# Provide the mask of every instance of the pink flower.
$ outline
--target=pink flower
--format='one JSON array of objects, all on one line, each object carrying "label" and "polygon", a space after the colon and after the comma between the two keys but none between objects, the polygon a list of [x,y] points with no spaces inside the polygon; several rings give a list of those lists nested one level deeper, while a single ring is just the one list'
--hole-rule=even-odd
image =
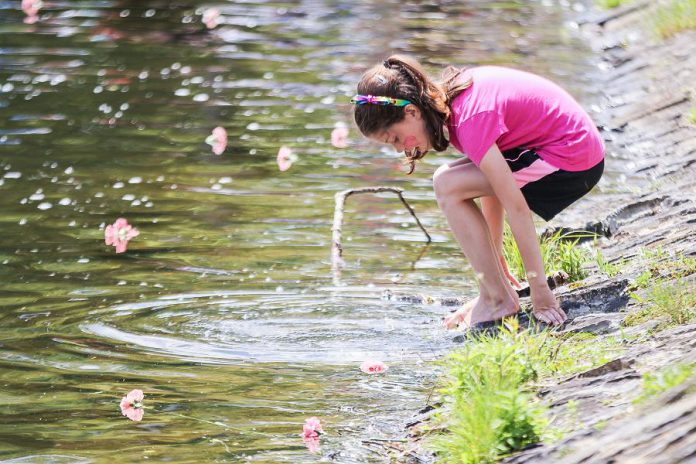
[{"label": "pink flower", "polygon": [[40,0],[22,0],[21,4],[21,8],[25,14],[29,17],[36,17],[39,11],[43,6],[43,2]]},{"label": "pink flower", "polygon": [[310,453],[316,453],[320,451],[320,440],[318,436],[317,437],[313,437],[307,438],[308,437],[303,437],[303,441]]},{"label": "pink flower", "polygon": [[280,171],[287,171],[298,158],[292,151],[291,149],[283,145],[279,150],[277,157],[277,163]]},{"label": "pink flower", "polygon": [[334,147],[339,148],[343,148],[347,147],[347,138],[349,133],[348,128],[344,127],[337,127],[332,131],[331,136],[331,142]]},{"label": "pink flower", "polygon": [[210,136],[207,137],[205,141],[207,144],[211,145],[213,153],[217,155],[221,155],[225,150],[227,146],[228,140],[227,131],[223,127],[217,126],[219,127],[214,128]]},{"label": "pink flower", "polygon": [[123,218],[118,218],[113,225],[107,225],[105,229],[105,245],[113,245],[116,249],[116,253],[124,253],[127,249],[128,241],[139,235],[139,231],[128,224],[127,220]]},{"label": "pink flower", "polygon": [[306,439],[307,438],[318,438],[323,431],[320,421],[317,417],[312,417],[307,419],[306,418],[303,428],[303,432],[302,437]]},{"label": "pink flower", "polygon": [[220,16],[220,11],[214,8],[205,10],[202,17],[202,21],[208,29],[213,29],[219,24],[218,20]]},{"label": "pink flower", "polygon": [[144,411],[142,403],[144,396],[143,391],[139,389],[134,389],[128,393],[125,397],[123,397],[120,403],[120,408],[123,415],[134,421],[141,421],[144,415]]},{"label": "pink flower", "polygon": [[361,364],[360,369],[362,372],[370,374],[375,374],[384,372],[388,370],[388,366],[380,361],[376,361],[366,360]]}]

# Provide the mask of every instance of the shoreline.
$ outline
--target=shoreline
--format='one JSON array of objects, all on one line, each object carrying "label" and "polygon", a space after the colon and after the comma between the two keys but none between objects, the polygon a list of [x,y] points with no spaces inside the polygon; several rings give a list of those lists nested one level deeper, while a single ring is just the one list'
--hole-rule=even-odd
[{"label": "shoreline", "polygon": [[[638,338],[626,343],[626,351],[608,363],[544,386],[536,392],[554,416],[554,426],[573,429],[562,438],[551,444],[540,444],[500,460],[509,464],[558,462],[575,463],[637,462],[636,458],[665,463],[696,459],[696,436],[687,424],[696,423],[696,376],[639,406],[633,404],[643,390],[643,377],[675,365],[696,364],[696,323],[681,324],[662,330],[662,320],[651,318],[625,329],[625,318],[646,311],[645,288],[636,288],[635,281],[648,270],[653,281],[667,282],[677,288],[696,289],[696,271],[673,265],[678,256],[696,258],[696,126],[685,117],[696,105],[696,30],[687,30],[665,39],[655,38],[650,25],[656,4],[638,1],[603,12],[596,8],[583,14],[576,24],[603,61],[596,85],[603,89],[601,109],[593,114],[606,144],[608,163],[619,163],[628,180],[628,190],[609,197],[612,201],[579,203],[573,215],[588,218],[584,224],[567,224],[555,219],[550,227],[598,232],[603,237],[596,246],[618,272],[609,277],[594,264],[587,279],[560,287],[555,292],[569,317],[562,332],[583,332],[610,338],[629,332]],[[419,446],[435,408],[427,404],[405,427],[406,444],[396,441],[383,447],[385,455],[394,461],[414,464],[435,462],[433,454]]]}]

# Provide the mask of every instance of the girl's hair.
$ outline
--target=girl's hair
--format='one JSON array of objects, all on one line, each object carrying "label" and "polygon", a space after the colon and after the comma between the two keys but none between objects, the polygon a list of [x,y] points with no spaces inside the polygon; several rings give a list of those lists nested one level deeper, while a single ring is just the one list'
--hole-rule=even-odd
[{"label": "girl's hair", "polygon": [[[434,82],[425,72],[422,66],[413,58],[403,55],[392,55],[381,64],[375,66],[364,73],[357,87],[358,94],[390,97],[408,100],[419,108],[425,121],[425,125],[431,146],[437,151],[443,151],[450,145],[444,130],[451,114],[450,103],[456,96],[471,85],[471,79],[462,82],[460,78],[464,70],[449,66],[444,70],[441,82]],[[388,105],[363,104],[354,106],[354,115],[357,126],[363,135],[368,136],[387,129],[392,125],[403,120],[405,116],[404,107]],[[414,152],[406,156],[406,162],[410,164],[409,175],[414,171],[415,161],[425,155]]]}]

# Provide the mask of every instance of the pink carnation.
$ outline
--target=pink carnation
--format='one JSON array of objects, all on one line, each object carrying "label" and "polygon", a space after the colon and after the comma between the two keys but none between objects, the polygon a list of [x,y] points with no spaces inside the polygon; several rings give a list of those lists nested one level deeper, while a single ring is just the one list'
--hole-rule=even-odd
[{"label": "pink carnation", "polygon": [[314,438],[319,436],[323,431],[320,421],[317,417],[312,417],[307,419],[306,419],[303,427],[303,431],[302,438]]},{"label": "pink carnation", "polygon": [[339,148],[343,148],[347,147],[347,140],[349,132],[346,127],[337,127],[332,131],[331,136],[331,142],[333,146]]},{"label": "pink carnation", "polygon": [[134,389],[128,393],[125,397],[123,397],[120,403],[120,408],[123,415],[134,421],[141,421],[144,415],[144,411],[142,403],[144,396],[143,391],[139,389]]},{"label": "pink carnation", "polygon": [[228,141],[228,137],[227,132],[223,127],[217,126],[219,127],[214,128],[210,136],[207,137],[205,141],[207,144],[211,145],[213,153],[217,155],[221,155],[225,150],[227,146]]},{"label": "pink carnation", "polygon": [[208,29],[213,29],[220,23],[218,22],[220,15],[219,9],[212,8],[205,10],[202,17],[202,21]]},{"label": "pink carnation", "polygon": [[279,150],[277,157],[277,163],[280,171],[287,171],[298,158],[292,151],[291,149],[283,145]]},{"label": "pink carnation", "polygon": [[370,374],[375,374],[384,372],[388,370],[388,366],[380,361],[376,361],[366,360],[361,364],[360,369],[362,372]]},{"label": "pink carnation", "polygon": [[22,0],[21,4],[21,8],[26,15],[30,17],[34,17],[38,15],[39,10],[43,7],[43,2],[40,0]]},{"label": "pink carnation", "polygon": [[116,249],[116,253],[124,253],[127,249],[128,241],[139,235],[139,231],[128,224],[127,220],[123,218],[119,218],[111,225],[107,225],[105,229],[105,245],[113,245]]}]

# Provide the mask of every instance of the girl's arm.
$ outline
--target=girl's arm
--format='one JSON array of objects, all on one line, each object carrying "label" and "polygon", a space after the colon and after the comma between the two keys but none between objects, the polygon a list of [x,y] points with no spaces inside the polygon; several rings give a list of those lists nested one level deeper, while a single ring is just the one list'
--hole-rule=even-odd
[{"label": "girl's arm", "polygon": [[510,169],[495,143],[483,157],[479,167],[488,180],[497,198],[507,213],[508,221],[522,258],[530,287],[535,316],[544,321],[559,324],[565,320],[565,316],[547,283],[539,245],[531,213],[521,192],[517,185]]}]

